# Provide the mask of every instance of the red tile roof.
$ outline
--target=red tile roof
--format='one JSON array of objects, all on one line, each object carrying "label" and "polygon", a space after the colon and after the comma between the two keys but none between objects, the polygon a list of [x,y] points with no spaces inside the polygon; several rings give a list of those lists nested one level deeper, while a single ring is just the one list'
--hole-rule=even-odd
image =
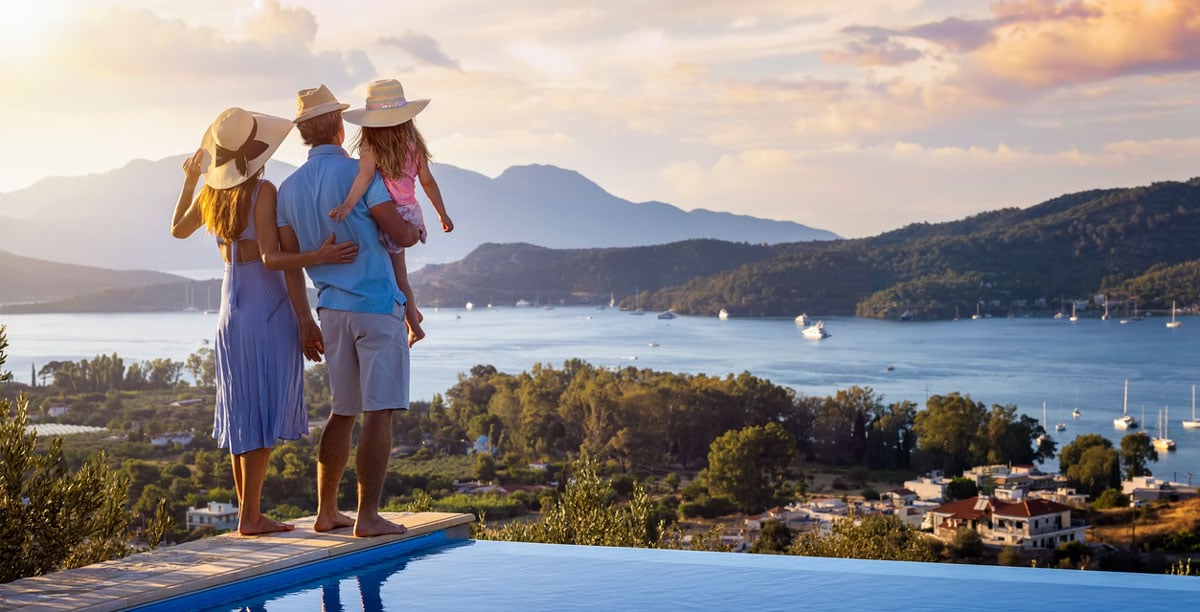
[{"label": "red tile roof", "polygon": [[952,518],[967,519],[979,518],[988,514],[1010,517],[1022,517],[1027,518],[1056,514],[1066,511],[1071,511],[1070,507],[1053,501],[1037,499],[1027,499],[1016,502],[1008,502],[994,499],[987,499],[985,509],[976,509],[980,497],[974,497],[944,504],[932,511],[940,515],[948,515]]}]

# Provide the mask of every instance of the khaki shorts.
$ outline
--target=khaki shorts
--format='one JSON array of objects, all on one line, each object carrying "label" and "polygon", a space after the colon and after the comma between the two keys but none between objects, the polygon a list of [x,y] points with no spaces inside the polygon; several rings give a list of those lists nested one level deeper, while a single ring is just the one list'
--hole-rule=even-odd
[{"label": "khaki shorts", "polygon": [[318,311],[330,381],[333,414],[343,416],[356,416],[362,412],[395,409],[407,409],[409,405],[410,356],[403,307],[397,305],[391,314],[375,314],[323,308]]}]

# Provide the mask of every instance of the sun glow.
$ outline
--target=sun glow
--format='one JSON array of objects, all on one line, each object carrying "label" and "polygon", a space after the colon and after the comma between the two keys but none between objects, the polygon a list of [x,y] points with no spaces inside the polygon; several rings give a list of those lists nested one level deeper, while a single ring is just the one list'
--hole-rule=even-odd
[{"label": "sun glow", "polygon": [[40,54],[48,47],[56,28],[71,11],[71,3],[66,0],[44,0],[35,2],[15,2],[5,8],[4,19],[0,20],[0,51],[6,61],[28,60]]}]

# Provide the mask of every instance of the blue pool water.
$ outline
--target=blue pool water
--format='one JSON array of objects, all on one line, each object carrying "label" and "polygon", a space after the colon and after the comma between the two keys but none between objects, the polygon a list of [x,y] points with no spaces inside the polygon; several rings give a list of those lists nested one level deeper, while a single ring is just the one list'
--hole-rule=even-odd
[{"label": "blue pool water", "polygon": [[590,547],[480,541],[447,541],[434,534],[259,578],[138,610],[384,611],[389,610],[1005,610],[1023,607],[1048,610],[1109,609],[1149,611],[1187,609],[1200,595],[1200,578],[1105,572],[854,560],[785,556]]}]

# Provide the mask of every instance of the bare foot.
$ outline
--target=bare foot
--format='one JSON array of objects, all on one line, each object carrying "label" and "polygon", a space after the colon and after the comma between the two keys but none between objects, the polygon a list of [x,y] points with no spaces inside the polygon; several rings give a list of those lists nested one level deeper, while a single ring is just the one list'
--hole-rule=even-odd
[{"label": "bare foot", "polygon": [[257,520],[240,523],[238,530],[241,535],[250,536],[270,533],[291,531],[295,529],[294,525],[276,521],[264,515],[260,515]]},{"label": "bare foot", "polygon": [[373,519],[361,519],[354,524],[354,536],[359,537],[370,537],[393,534],[401,534],[406,533],[407,529],[403,525],[390,522],[377,514]]},{"label": "bare foot", "polygon": [[335,511],[331,517],[324,516],[319,514],[314,524],[313,531],[320,532],[327,532],[339,528],[350,527],[355,524],[354,519],[345,514]]}]

